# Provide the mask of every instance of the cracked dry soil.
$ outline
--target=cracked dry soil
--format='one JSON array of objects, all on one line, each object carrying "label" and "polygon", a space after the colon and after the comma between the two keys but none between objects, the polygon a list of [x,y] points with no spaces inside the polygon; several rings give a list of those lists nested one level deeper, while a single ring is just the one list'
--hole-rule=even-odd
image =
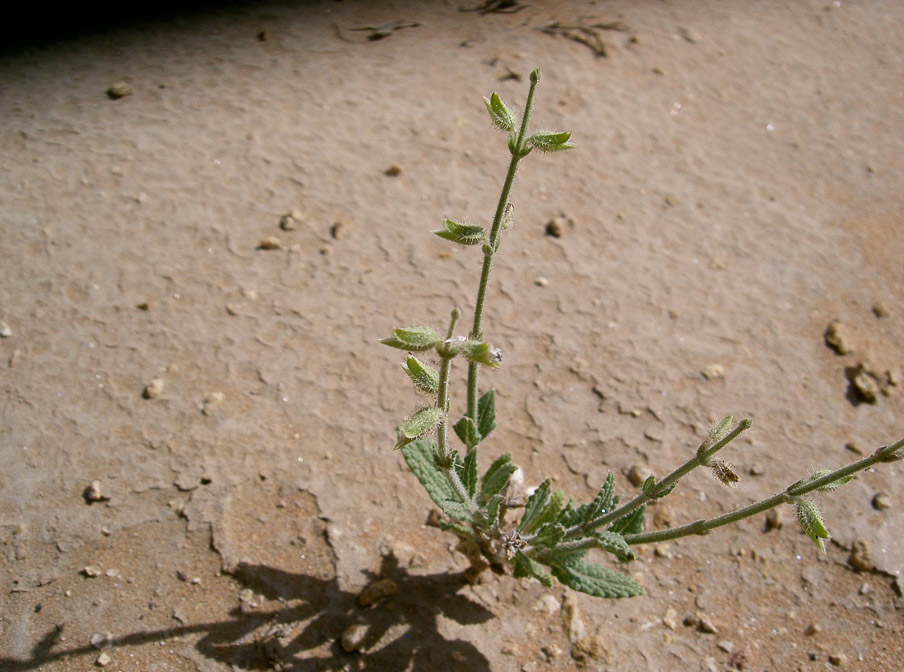
[{"label": "cracked dry soil", "polygon": [[[715,514],[773,493],[816,468],[837,466],[904,434],[901,376],[904,335],[904,89],[904,10],[899,2],[490,2],[499,12],[460,11],[466,2],[267,2],[136,15],[111,25],[77,22],[55,37],[7,45],[0,59],[0,260],[0,558],[0,670],[494,670],[898,670],[904,655],[902,469],[897,463],[869,472],[820,502],[834,540],[820,556],[784,511],[708,536],[646,549],[628,569],[648,589],[645,597],[609,603],[496,575],[470,587],[449,538],[425,524],[430,503],[392,448],[394,424],[418,403],[398,369],[399,356],[376,342],[395,325],[444,322],[452,305],[470,306],[479,260],[430,235],[445,216],[483,222],[491,216],[506,163],[504,139],[487,124],[481,98],[496,89],[512,106],[522,102],[532,67],[544,69],[534,114],[539,126],[571,130],[578,148],[564,155],[528,157],[514,190],[516,228],[503,240],[484,326],[506,355],[504,367],[483,377],[497,389],[500,427],[485,445],[485,458],[510,450],[532,484],[549,475],[576,500],[591,498],[611,469],[622,494],[632,492],[631,469],[663,474],[696,447],[710,422],[728,413],[754,418],[754,426],[727,455],[743,478],[732,490],[697,472],[647,518],[654,528]],[[846,347],[827,344],[826,329],[837,320]]]}]

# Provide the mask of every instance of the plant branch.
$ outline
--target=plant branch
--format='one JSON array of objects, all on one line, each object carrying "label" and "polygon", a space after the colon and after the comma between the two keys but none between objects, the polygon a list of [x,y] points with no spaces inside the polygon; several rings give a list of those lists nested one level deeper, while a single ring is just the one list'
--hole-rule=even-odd
[{"label": "plant branch", "polygon": [[649,501],[659,498],[668,494],[681,479],[695,468],[706,465],[716,453],[727,445],[744,431],[750,427],[752,423],[749,419],[744,419],[730,432],[710,447],[704,448],[705,442],[693,457],[677,468],[647,491],[646,489],[635,497],[625,504],[591,521],[573,526],[566,531],[565,539],[571,539],[581,535],[588,529],[596,529],[616,521],[631,513]]},{"label": "plant branch", "polygon": [[[519,161],[529,152],[525,148],[525,140],[529,123],[536,87],[539,80],[539,70],[535,70],[531,75],[531,83],[518,135],[511,149],[512,156],[494,216],[490,233],[489,242],[483,247],[484,259],[475,307],[473,324],[469,338],[476,340],[482,340],[481,324],[492,265],[493,257],[499,246],[502,221],[516,175]],[[479,364],[470,362],[468,372],[467,395],[467,413],[476,424],[477,415]]]},{"label": "plant branch", "polygon": [[878,463],[893,461],[902,457],[898,453],[904,446],[904,438],[894,443],[880,448],[871,455],[863,459],[845,466],[816,479],[797,481],[781,492],[748,506],[708,520],[702,519],[682,526],[654,532],[625,535],[625,541],[630,545],[635,545],[672,540],[687,536],[706,533],[713,529],[734,523],[769,510],[781,504],[791,502],[804,495],[821,489],[849,476],[856,474]]}]

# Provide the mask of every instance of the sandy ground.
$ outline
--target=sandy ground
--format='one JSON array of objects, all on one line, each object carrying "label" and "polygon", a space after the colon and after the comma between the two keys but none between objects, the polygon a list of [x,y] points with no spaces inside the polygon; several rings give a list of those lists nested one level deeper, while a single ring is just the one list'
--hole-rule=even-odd
[{"label": "sandy ground", "polygon": [[[480,259],[429,234],[446,217],[488,221],[507,163],[504,138],[489,127],[481,97],[495,90],[514,106],[523,101],[531,68],[544,69],[533,118],[539,126],[573,130],[577,150],[526,159],[513,195],[517,225],[504,241],[485,320],[486,334],[505,351],[505,366],[483,380],[497,388],[500,428],[484,445],[484,461],[510,450],[533,484],[549,476],[577,500],[590,498],[611,469],[623,494],[635,490],[625,475],[635,463],[662,474],[689,456],[711,421],[729,413],[753,418],[754,426],[728,455],[744,479],[733,491],[697,472],[650,514],[653,528],[718,513],[773,493],[819,467],[835,467],[904,435],[901,381],[904,324],[904,8],[898,1],[520,2],[513,12],[463,12],[461,2],[278,2],[132,20],[114,29],[67,31],[65,39],[9,47],[0,58],[0,327],[0,553],[0,670],[30,670],[472,670],[896,670],[904,654],[902,467],[886,464],[820,501],[834,539],[821,556],[783,510],[784,526],[767,532],[762,516],[720,533],[648,549],[628,569],[647,589],[646,597],[610,602],[496,575],[466,586],[452,539],[424,524],[431,505],[393,448],[393,426],[419,403],[399,368],[400,354],[376,343],[396,325],[445,322],[452,305],[472,306]],[[361,588],[381,577],[393,580],[400,593],[365,609],[357,603]],[[848,380],[860,363],[881,389],[874,404],[862,401]],[[825,345],[824,330],[836,318],[844,325],[850,352],[841,356]],[[337,641],[352,624],[365,627],[361,650],[347,654]],[[863,538],[872,560],[857,571],[848,560],[853,539]],[[557,21],[590,44],[538,30]],[[130,93],[115,100],[106,92],[120,81]],[[280,217],[294,210],[296,226],[281,230]],[[561,236],[546,235],[549,221],[559,221]]]}]

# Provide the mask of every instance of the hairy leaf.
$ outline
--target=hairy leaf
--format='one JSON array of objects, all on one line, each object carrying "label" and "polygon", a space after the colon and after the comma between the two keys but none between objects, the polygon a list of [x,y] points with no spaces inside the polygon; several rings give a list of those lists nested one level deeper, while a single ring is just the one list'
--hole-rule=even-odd
[{"label": "hairy leaf", "polygon": [[517,471],[517,467],[511,461],[511,453],[505,453],[495,460],[484,475],[481,482],[480,497],[481,501],[487,501],[494,495],[504,493],[513,474]]},{"label": "hairy leaf", "polygon": [[[589,525],[596,519],[613,509],[618,499],[614,494],[615,482],[614,476],[610,471],[600,491],[594,500],[587,508],[585,512],[583,521]],[[586,529],[593,529],[599,525],[594,525]]]},{"label": "hairy leaf", "polygon": [[528,138],[528,143],[533,147],[543,152],[552,152],[570,149],[576,146],[569,141],[571,134],[570,132],[548,132],[538,131]]},{"label": "hairy leaf", "polygon": [[478,401],[478,416],[477,427],[481,437],[486,437],[496,428],[495,411],[495,390],[489,390],[480,397]]},{"label": "hairy leaf", "polygon": [[397,440],[396,449],[400,448],[414,440],[419,438],[428,433],[442,419],[443,412],[438,408],[430,406],[419,409],[414,413],[403,423],[397,427]]},{"label": "hairy leaf", "polygon": [[470,497],[474,497],[477,489],[478,479],[477,450],[472,447],[466,454],[460,473],[460,477]]},{"label": "hairy leaf", "polygon": [[542,568],[540,564],[526,555],[522,551],[517,551],[513,559],[513,575],[517,578],[535,578],[548,587],[553,585],[552,578]]},{"label": "hairy leaf", "polygon": [[465,224],[460,223],[447,219],[444,222],[444,229],[432,231],[435,235],[460,245],[479,245],[484,243],[487,237],[483,228],[479,225]]},{"label": "hairy leaf", "polygon": [[634,511],[613,523],[608,529],[608,531],[623,535],[634,534],[639,534],[643,532],[645,517],[646,506],[645,504]]},{"label": "hairy leaf", "polygon": [[452,427],[459,438],[469,449],[475,447],[481,441],[481,436],[473,420],[468,416],[464,416]]},{"label": "hairy leaf", "polygon": [[437,442],[425,439],[421,439],[410,443],[402,448],[402,454],[409,467],[424,487],[433,502],[443,511],[451,517],[465,521],[470,519],[469,511],[466,503],[462,501],[447,479],[437,462]]},{"label": "hairy leaf", "polygon": [[825,553],[824,540],[829,539],[829,534],[824,524],[822,515],[816,504],[809,500],[804,500],[797,501],[796,510],[799,523],[802,530],[824,554]]},{"label": "hairy leaf", "polygon": [[383,339],[380,342],[391,347],[411,351],[420,351],[427,350],[438,344],[442,340],[434,330],[428,327],[418,326],[412,327],[393,329],[393,336],[389,338]]},{"label": "hairy leaf", "polygon": [[528,534],[536,530],[545,523],[555,521],[563,507],[564,495],[561,490],[551,492],[551,479],[546,479],[527,500],[524,513],[517,530],[523,534]]},{"label": "hairy leaf", "polygon": [[601,565],[588,562],[580,558],[575,558],[552,566],[552,573],[560,582],[574,589],[596,597],[611,598],[618,598],[639,596],[644,593],[643,588],[633,579]]},{"label": "hairy leaf", "polygon": [[541,526],[535,536],[530,542],[531,546],[553,549],[562,539],[565,536],[566,528],[557,522],[550,522]]},{"label": "hairy leaf", "polygon": [[627,543],[622,535],[611,531],[603,531],[605,532],[595,533],[591,536],[599,543],[601,548],[606,551],[615,555],[621,561],[625,562],[634,558],[634,556],[630,546]]},{"label": "hairy leaf", "polygon": [[473,537],[471,530],[460,524],[440,520],[439,525],[440,529],[444,531],[451,531],[462,538],[469,539]]},{"label": "hairy leaf", "polygon": [[499,517],[501,504],[504,500],[504,495],[500,494],[496,494],[489,498],[489,500],[486,506],[486,516],[488,525],[491,526],[495,524]]},{"label": "hairy leaf", "polygon": [[402,366],[406,373],[418,389],[429,394],[436,395],[438,391],[439,383],[439,375],[436,370],[412,356],[408,356],[407,360]]},{"label": "hairy leaf", "polygon": [[503,102],[497,93],[494,92],[489,99],[484,98],[487,109],[493,122],[498,128],[512,133],[516,130],[517,120],[515,116]]}]

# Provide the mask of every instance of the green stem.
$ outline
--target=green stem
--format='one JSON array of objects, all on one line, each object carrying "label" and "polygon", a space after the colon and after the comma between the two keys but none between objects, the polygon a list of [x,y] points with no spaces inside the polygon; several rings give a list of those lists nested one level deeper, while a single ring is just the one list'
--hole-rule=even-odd
[{"label": "green stem", "polygon": [[[442,414],[438,428],[438,447],[441,463],[445,465],[448,461],[449,456],[448,421],[448,413],[450,409],[449,396],[449,381],[452,361],[456,353],[444,344],[437,349],[441,361],[439,375],[439,380],[437,396],[437,407],[441,410]],[[448,343],[453,337],[455,327],[460,316],[460,310],[456,307],[452,312],[446,339]]]},{"label": "green stem", "polygon": [[654,532],[625,535],[625,541],[630,545],[635,545],[673,540],[687,536],[706,533],[713,529],[734,523],[769,510],[781,504],[791,502],[802,496],[860,472],[878,463],[893,461],[901,458],[896,454],[904,445],[904,438],[895,443],[881,448],[868,457],[840,468],[818,479],[799,481],[791,485],[787,489],[768,498],[729,513],[708,520],[702,519],[682,526]]},{"label": "green stem", "polygon": [[[516,175],[519,161],[530,152],[525,143],[536,87],[539,80],[539,70],[532,72],[530,86],[519,133],[511,152],[512,156],[494,216],[488,243],[484,247],[484,259],[475,307],[473,324],[470,334],[470,339],[482,340],[481,324],[494,254],[498,250],[503,218]],[[478,411],[478,387],[479,365],[473,362],[469,364],[467,390],[467,414],[476,424]]]},{"label": "green stem", "polygon": [[587,523],[575,525],[566,531],[565,539],[571,539],[582,535],[585,531],[599,528],[616,521],[631,513],[649,501],[656,499],[665,495],[686,475],[695,468],[708,464],[712,457],[744,431],[750,427],[752,423],[748,418],[740,421],[734,429],[713,445],[705,449],[701,447],[691,459],[673,471],[653,487],[649,493],[642,492],[625,504]]}]

